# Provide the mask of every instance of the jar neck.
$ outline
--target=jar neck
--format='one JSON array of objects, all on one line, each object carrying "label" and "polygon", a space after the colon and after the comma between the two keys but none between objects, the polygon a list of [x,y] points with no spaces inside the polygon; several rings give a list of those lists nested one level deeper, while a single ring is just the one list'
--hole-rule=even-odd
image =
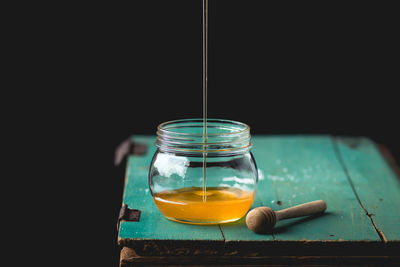
[{"label": "jar neck", "polygon": [[215,119],[207,119],[207,135],[203,136],[203,119],[186,119],[170,121],[160,124],[157,129],[157,136],[156,145],[160,151],[171,153],[188,155],[193,156],[202,156],[207,153],[207,157],[220,156],[228,156],[242,154],[248,152],[251,146],[250,139],[250,127],[243,123],[229,120]]}]

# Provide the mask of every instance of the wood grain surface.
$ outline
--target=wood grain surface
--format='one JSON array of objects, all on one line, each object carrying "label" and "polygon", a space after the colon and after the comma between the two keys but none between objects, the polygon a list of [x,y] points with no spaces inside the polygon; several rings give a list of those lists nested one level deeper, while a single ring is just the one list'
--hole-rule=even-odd
[{"label": "wood grain surface", "polygon": [[371,140],[363,137],[334,137],[327,135],[303,135],[276,136],[254,135],[252,139],[252,149],[259,171],[259,180],[256,198],[252,207],[267,206],[276,210],[319,199],[325,200],[328,207],[324,215],[290,219],[278,222],[271,233],[262,235],[256,234],[247,228],[244,219],[228,224],[209,226],[202,226],[182,224],[170,221],[163,217],[153,203],[148,184],[148,170],[155,148],[155,136],[133,136],[132,141],[149,146],[145,155],[132,155],[128,157],[123,201],[129,208],[140,209],[142,213],[139,222],[121,222],[118,239],[119,245],[125,247],[123,251],[132,250],[137,257],[192,257],[196,256],[213,257],[260,257],[285,256],[290,261],[290,256],[324,256],[335,262],[335,257],[345,257],[349,259],[356,254],[361,257],[378,257],[370,260],[381,260],[386,257],[393,258],[399,249],[400,231],[400,181]]}]

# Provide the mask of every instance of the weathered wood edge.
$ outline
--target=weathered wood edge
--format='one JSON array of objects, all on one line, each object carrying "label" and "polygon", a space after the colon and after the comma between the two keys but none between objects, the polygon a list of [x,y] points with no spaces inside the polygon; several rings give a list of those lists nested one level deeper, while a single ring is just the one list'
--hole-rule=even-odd
[{"label": "weathered wood edge", "polygon": [[261,256],[284,255],[295,255],[299,256],[312,255],[323,255],[328,256],[337,255],[372,255],[397,255],[400,248],[400,241],[390,241],[385,243],[380,241],[360,241],[328,240],[310,241],[306,240],[290,241],[279,241],[275,240],[269,241],[210,241],[204,240],[200,241],[184,240],[129,240],[124,240],[119,245],[134,249],[137,255],[146,256],[242,256]]},{"label": "weathered wood edge", "polygon": [[205,264],[209,265],[216,264],[217,266],[227,264],[234,265],[274,264],[284,265],[299,264],[331,264],[335,265],[350,264],[358,264],[362,263],[367,264],[392,264],[400,261],[400,256],[395,255],[391,256],[385,255],[314,255],[272,255],[264,256],[250,255],[240,256],[236,255],[214,256],[140,256],[131,248],[125,247],[121,249],[120,266],[132,266],[136,264],[160,264],[164,266],[171,264],[175,265],[190,264]]}]

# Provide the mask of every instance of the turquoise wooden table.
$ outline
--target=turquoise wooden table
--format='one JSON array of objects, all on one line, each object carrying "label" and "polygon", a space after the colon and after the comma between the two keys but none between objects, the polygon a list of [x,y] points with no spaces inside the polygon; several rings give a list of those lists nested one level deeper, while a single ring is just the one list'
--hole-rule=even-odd
[{"label": "turquoise wooden table", "polygon": [[129,221],[126,214],[120,214],[118,243],[121,247],[121,266],[128,266],[140,263],[159,264],[212,264],[216,265],[229,264],[332,264],[383,263],[400,261],[397,255],[400,247],[400,181],[396,174],[371,140],[367,138],[334,137],[327,135],[297,136],[276,136],[252,135],[252,150],[259,170],[259,180],[256,198],[253,207],[268,206],[275,210],[279,210],[305,202],[321,199],[327,202],[327,210],[324,215],[291,219],[279,222],[270,234],[262,235],[255,234],[246,227],[244,219],[228,224],[209,226],[202,226],[182,224],[170,221],[164,218],[153,203],[148,184],[148,169],[155,150],[155,136],[133,136],[131,140],[134,148],[147,147],[148,150],[128,156],[127,162],[123,203],[129,209],[137,209],[141,211],[139,221]]}]

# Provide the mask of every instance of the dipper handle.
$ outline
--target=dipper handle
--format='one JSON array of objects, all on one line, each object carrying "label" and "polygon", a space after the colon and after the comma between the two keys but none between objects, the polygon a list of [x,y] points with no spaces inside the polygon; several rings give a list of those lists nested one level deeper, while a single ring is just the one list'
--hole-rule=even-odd
[{"label": "dipper handle", "polygon": [[316,214],[324,212],[326,209],[326,205],[325,201],[321,200],[318,200],[314,201],[302,204],[275,212],[276,214],[276,221],[292,218],[304,216]]}]

